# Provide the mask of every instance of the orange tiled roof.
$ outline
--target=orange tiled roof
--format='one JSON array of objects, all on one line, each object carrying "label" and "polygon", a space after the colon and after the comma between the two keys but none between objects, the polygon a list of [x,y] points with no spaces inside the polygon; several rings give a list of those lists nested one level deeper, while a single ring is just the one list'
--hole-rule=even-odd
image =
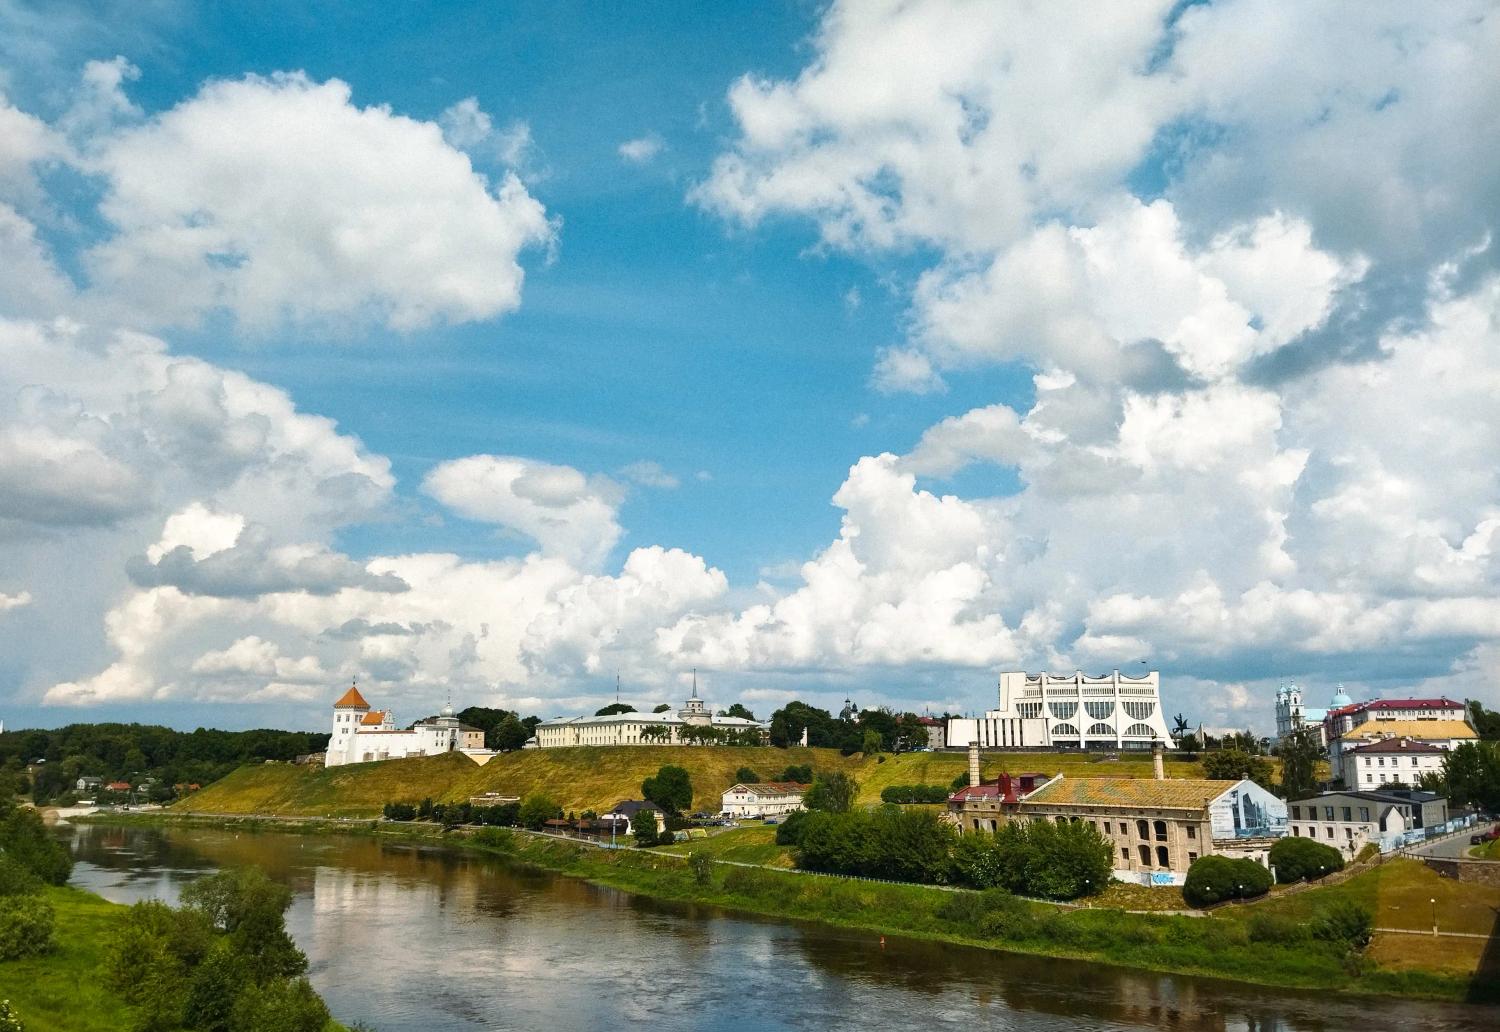
[{"label": "orange tiled roof", "polygon": [[351,707],[369,710],[370,706],[355,686],[351,686],[338,701],[334,704],[335,708],[344,708]]},{"label": "orange tiled roof", "polygon": [[385,714],[381,711],[370,711],[363,716],[360,722],[361,726],[379,726],[384,722]]}]

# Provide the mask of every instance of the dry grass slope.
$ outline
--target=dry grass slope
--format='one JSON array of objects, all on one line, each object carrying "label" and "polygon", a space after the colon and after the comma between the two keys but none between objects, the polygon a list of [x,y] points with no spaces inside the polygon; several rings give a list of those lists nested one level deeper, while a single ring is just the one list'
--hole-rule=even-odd
[{"label": "dry grass slope", "polygon": [[[772,749],[745,747],[661,747],[623,748],[587,747],[523,751],[497,756],[481,768],[459,754],[344,766],[323,770],[276,764],[244,768],[176,805],[178,812],[349,817],[375,817],[387,801],[461,801],[487,790],[521,796],[541,791],[553,796],[565,810],[603,809],[625,798],[639,798],[641,782],[667,762],[688,768],[695,788],[695,808],[717,810],[720,794],[734,783],[737,768],[748,766],[768,781],[790,764],[811,764],[817,772],[845,770],[861,781],[860,802],[877,803],[883,787],[902,784],[947,784],[966,769],[966,756],[955,753],[915,753],[884,757],[842,756],[832,749]],[[1003,770],[1061,772],[1071,777],[1108,776],[1151,776],[1150,757],[1130,757],[1110,762],[1079,754],[987,754],[982,772],[989,779]],[[1202,776],[1197,764],[1168,761],[1167,768],[1171,777]]]}]

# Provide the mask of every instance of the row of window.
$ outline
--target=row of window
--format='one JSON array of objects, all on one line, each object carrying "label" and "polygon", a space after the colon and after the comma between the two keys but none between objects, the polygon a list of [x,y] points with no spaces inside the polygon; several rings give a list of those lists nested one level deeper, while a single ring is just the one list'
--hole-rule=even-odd
[{"label": "row of window", "polygon": [[[1149,725],[1138,723],[1127,727],[1123,733],[1124,737],[1155,737],[1155,731]],[[1063,723],[1052,727],[1052,734],[1053,738],[1079,736],[1079,730],[1074,724]],[[1116,731],[1113,727],[1100,723],[1089,727],[1087,733],[1090,736],[1116,737]]]},{"label": "row of window", "polygon": [[[1341,820],[1346,823],[1354,821],[1353,813],[1355,808],[1350,806],[1337,807],[1329,805],[1322,806],[1323,814],[1322,820],[1329,821]],[[1358,810],[1360,823],[1369,823],[1371,819],[1369,806],[1358,806]],[[1293,804],[1290,808],[1290,816],[1292,820],[1301,820],[1304,807]],[[1308,820],[1317,820],[1319,807],[1314,805],[1309,805],[1305,807]],[[1336,810],[1340,816],[1335,817]]]},{"label": "row of window", "polygon": [[[1309,825],[1307,829],[1307,833],[1304,837],[1299,826],[1293,825],[1291,829],[1291,836],[1317,839],[1317,828]],[[1354,835],[1354,829],[1350,827],[1344,827],[1344,836],[1347,843],[1353,841]],[[1331,840],[1335,839],[1335,829],[1331,826],[1325,826],[1324,830],[1326,839]]]},{"label": "row of window", "polygon": [[[1166,869],[1171,868],[1170,853],[1166,846],[1158,846],[1155,851],[1156,861],[1156,866]],[[1151,847],[1143,844],[1137,847],[1141,867],[1152,868],[1152,854]],[[1127,864],[1130,860],[1130,851],[1128,847],[1120,847],[1121,860]],[[1187,855],[1189,868],[1198,857],[1198,853],[1190,851]]]},{"label": "row of window", "polygon": [[[1410,759],[1410,764],[1413,768],[1419,766],[1419,757],[1413,755]],[[1371,766],[1371,757],[1362,757],[1365,768]],[[1391,757],[1391,766],[1395,767],[1399,766],[1399,759],[1396,757]],[[1385,757],[1377,757],[1379,767],[1385,767]]]},{"label": "row of window", "polygon": [[[1163,820],[1149,821],[1145,819],[1138,819],[1134,822],[1137,837],[1144,840],[1154,839],[1160,843],[1168,840],[1167,822]],[[1116,833],[1114,829],[1115,822],[1107,820],[1102,822],[1102,830],[1099,821],[1090,819],[1089,823],[1106,835],[1112,835]],[[1118,835],[1130,835],[1130,825],[1126,820],[1119,820],[1118,825]],[[1084,819],[1075,816],[1069,817],[1059,815],[1054,820],[1059,824],[1071,822],[1078,823]],[[1186,836],[1189,840],[1196,840],[1197,827],[1193,825],[1184,825]]]}]

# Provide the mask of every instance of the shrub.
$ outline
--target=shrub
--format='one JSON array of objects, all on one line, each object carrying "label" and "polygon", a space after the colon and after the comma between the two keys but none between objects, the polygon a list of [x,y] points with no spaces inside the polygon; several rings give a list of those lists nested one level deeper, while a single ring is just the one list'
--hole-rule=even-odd
[{"label": "shrub", "polygon": [[1208,855],[1194,862],[1190,868],[1183,889],[1184,898],[1192,906],[1202,906],[1230,899],[1251,898],[1268,892],[1272,882],[1270,872],[1255,861],[1248,859],[1234,859],[1220,855]]},{"label": "shrub", "polygon": [[8,1000],[0,1000],[0,1032],[24,1032],[24,1025]]},{"label": "shrub", "polygon": [[492,848],[507,850],[513,849],[514,844],[514,835],[508,828],[496,827],[484,827],[474,835],[473,840],[478,844]]},{"label": "shrub", "polygon": [[1312,936],[1321,940],[1345,944],[1351,949],[1360,950],[1369,944],[1373,933],[1373,914],[1365,907],[1347,900],[1340,900],[1334,902],[1313,920],[1310,927]]},{"label": "shrub", "polygon": [[811,784],[813,780],[813,768],[810,764],[788,765],[778,779],[785,782],[793,782],[804,785]]},{"label": "shrub", "polygon": [[41,881],[27,866],[0,852],[0,897],[39,894],[42,885]]},{"label": "shrub", "polygon": [[696,884],[700,886],[707,886],[712,882],[713,862],[707,854],[700,851],[692,851],[688,857],[688,864]]},{"label": "shrub", "polygon": [[414,804],[402,803],[386,803],[384,809],[384,817],[388,820],[402,822],[415,820],[417,815],[417,808]]},{"label": "shrub", "polygon": [[0,802],[0,849],[43,881],[55,885],[65,884],[73,868],[73,859],[67,847],[53,838],[46,829],[39,814],[34,809],[23,809],[6,802]]},{"label": "shrub", "polygon": [[329,1020],[328,1010],[307,981],[299,978],[295,980],[281,979],[274,981],[255,992],[242,993],[234,1006],[229,1027],[232,1032],[322,1032]]},{"label": "shrub", "polygon": [[679,814],[690,810],[694,794],[689,774],[683,767],[668,764],[661,766],[655,776],[646,778],[641,787],[643,799],[654,803],[669,815]]},{"label": "shrub", "polygon": [[631,819],[630,826],[638,847],[647,847],[657,844],[658,840],[657,822],[653,811],[642,808],[635,813]]},{"label": "shrub", "polygon": [[534,793],[525,798],[520,805],[518,813],[519,824],[530,830],[540,830],[547,820],[556,818],[561,812],[559,806],[549,797],[540,793]]},{"label": "shrub", "polygon": [[950,793],[946,786],[917,784],[890,786],[882,790],[881,796],[882,802],[898,804],[923,803],[944,803]]},{"label": "shrub", "polygon": [[843,771],[825,775],[819,775],[804,795],[804,805],[810,810],[824,811],[832,813],[846,813],[852,809],[858,794],[858,781]]},{"label": "shrub", "polygon": [[755,771],[747,767],[742,767],[738,768],[735,774],[735,782],[743,784],[755,784],[760,782],[760,778]]},{"label": "shrub", "polygon": [[786,846],[800,846],[803,832],[808,816],[807,811],[795,811],[785,817],[777,827],[775,838],[776,844]]},{"label": "shrub", "polygon": [[1269,855],[1271,865],[1275,871],[1277,880],[1283,883],[1319,878],[1344,867],[1343,857],[1338,850],[1305,837],[1288,836],[1280,839],[1272,846]]},{"label": "shrub", "polygon": [[952,880],[978,888],[1000,887],[1014,893],[1054,899],[1070,899],[1104,890],[1111,880],[1113,865],[1111,847],[1092,825],[1081,822],[1019,821],[1004,825],[993,835],[977,831],[960,836],[952,853]]},{"label": "shrub", "polygon": [[54,946],[55,915],[51,904],[37,896],[9,896],[0,899],[0,960],[12,960],[49,952]]},{"label": "shrub", "polygon": [[1309,930],[1303,922],[1294,918],[1281,914],[1257,912],[1250,919],[1247,929],[1249,941],[1282,944],[1291,944],[1306,940],[1309,936]]}]

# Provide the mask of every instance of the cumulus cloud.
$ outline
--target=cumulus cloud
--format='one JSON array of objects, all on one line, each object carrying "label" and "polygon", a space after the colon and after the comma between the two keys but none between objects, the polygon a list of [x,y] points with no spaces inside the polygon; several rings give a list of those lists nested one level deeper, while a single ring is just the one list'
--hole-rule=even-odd
[{"label": "cumulus cloud", "polygon": [[0,613],[26,606],[31,603],[32,597],[29,592],[23,591],[13,595],[0,592]]},{"label": "cumulus cloud", "polygon": [[517,257],[526,246],[550,242],[553,231],[543,208],[512,174],[493,184],[473,168],[466,154],[445,142],[440,126],[400,116],[385,107],[357,107],[346,83],[285,74],[209,82],[197,95],[144,122],[88,140],[83,166],[106,184],[100,210],[114,232],[84,255],[95,293],[137,319],[153,324],[195,321],[208,310],[226,309],[249,327],[263,327],[285,318],[310,322],[367,317],[408,332],[439,321],[488,320],[518,306],[524,274]]},{"label": "cumulus cloud", "polygon": [[319,545],[291,545],[271,547],[268,535],[257,527],[242,532],[235,545],[200,558],[188,545],[178,545],[160,553],[157,558],[134,557],[126,563],[126,573],[135,584],[144,587],[172,586],[186,594],[228,598],[251,598],[279,592],[304,592],[316,595],[330,595],[349,587],[378,592],[401,592],[408,587],[399,577],[389,573],[376,574],[344,556]]},{"label": "cumulus cloud", "polygon": [[597,567],[610,552],[623,532],[615,517],[620,494],[617,485],[603,477],[589,477],[574,468],[510,456],[480,455],[444,462],[432,470],[423,481],[423,490],[457,513],[471,519],[508,528],[534,540],[546,555],[558,555],[587,567]]},{"label": "cumulus cloud", "polygon": [[625,466],[620,472],[625,479],[645,487],[661,489],[676,489],[680,484],[679,478],[665,470],[659,463],[649,460],[642,460]]}]

